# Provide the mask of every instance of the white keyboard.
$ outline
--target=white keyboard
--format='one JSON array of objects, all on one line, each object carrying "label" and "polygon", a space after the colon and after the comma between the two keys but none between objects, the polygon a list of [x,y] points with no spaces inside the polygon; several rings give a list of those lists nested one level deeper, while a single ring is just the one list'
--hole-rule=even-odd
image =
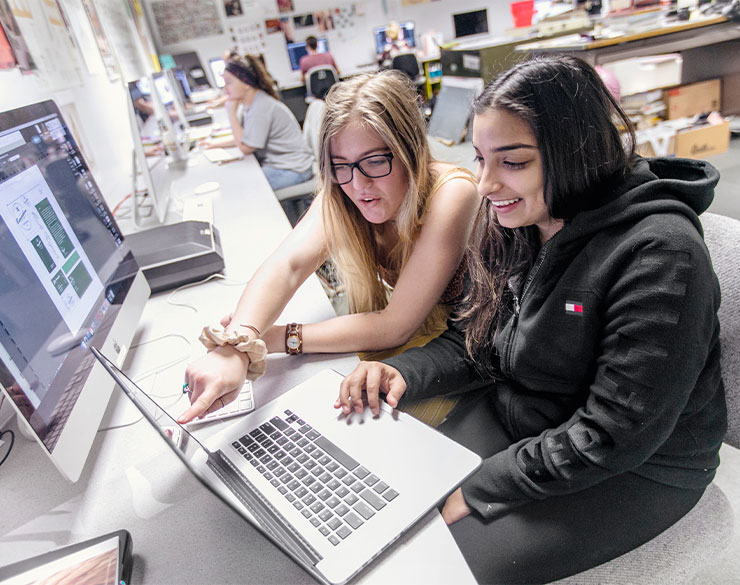
[{"label": "white keyboard", "polygon": [[216,421],[245,414],[254,410],[254,404],[252,382],[246,381],[241,391],[236,399],[228,403],[223,407],[189,423],[188,426]]},{"label": "white keyboard", "polygon": [[213,223],[213,204],[211,196],[191,196],[183,199],[182,221],[200,221]]}]

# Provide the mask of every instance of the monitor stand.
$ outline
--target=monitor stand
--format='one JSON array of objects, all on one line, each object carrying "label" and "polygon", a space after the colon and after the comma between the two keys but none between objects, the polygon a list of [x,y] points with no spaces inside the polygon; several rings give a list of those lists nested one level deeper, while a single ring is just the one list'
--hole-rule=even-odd
[{"label": "monitor stand", "polygon": [[185,221],[161,226],[135,232],[125,237],[150,286],[152,293],[169,290],[190,282],[198,281],[223,270],[225,265],[218,231],[211,223],[202,221]]}]

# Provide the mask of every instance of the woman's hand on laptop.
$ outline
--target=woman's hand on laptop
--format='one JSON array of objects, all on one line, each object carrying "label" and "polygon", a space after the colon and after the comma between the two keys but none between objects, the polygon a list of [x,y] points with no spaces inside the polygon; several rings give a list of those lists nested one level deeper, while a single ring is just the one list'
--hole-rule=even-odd
[{"label": "woman's hand on laptop", "polygon": [[380,392],[386,393],[386,401],[391,407],[395,408],[406,389],[406,383],[401,374],[397,369],[380,362],[361,362],[355,370],[345,377],[340,386],[340,394],[334,405],[337,409],[341,408],[344,414],[348,414],[353,410],[358,413],[362,413],[364,409],[362,395],[364,390],[367,394],[368,405],[374,415],[378,416],[380,408]]},{"label": "woman's hand on laptop", "polygon": [[246,378],[249,362],[248,354],[241,352],[230,346],[219,346],[188,365],[185,375],[185,382],[188,389],[191,405],[177,420],[182,424],[189,422],[197,417],[203,416],[222,407],[236,398],[239,394]]}]

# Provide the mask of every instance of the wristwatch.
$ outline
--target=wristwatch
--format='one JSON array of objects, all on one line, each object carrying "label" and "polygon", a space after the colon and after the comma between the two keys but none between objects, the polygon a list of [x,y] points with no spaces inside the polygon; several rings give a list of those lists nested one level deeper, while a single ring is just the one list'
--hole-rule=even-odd
[{"label": "wristwatch", "polygon": [[296,355],[302,353],[302,325],[295,323],[289,323],[286,327],[285,339],[286,353],[290,355]]}]

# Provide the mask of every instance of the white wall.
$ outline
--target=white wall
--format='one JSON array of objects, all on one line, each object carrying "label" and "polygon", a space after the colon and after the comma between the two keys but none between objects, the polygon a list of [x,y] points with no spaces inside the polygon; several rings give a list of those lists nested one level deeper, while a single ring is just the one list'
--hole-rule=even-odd
[{"label": "white wall", "polygon": [[[133,146],[127,113],[126,91],[120,79],[111,81],[105,72],[99,53],[87,57],[99,61],[101,73],[90,74],[79,48],[71,46],[69,52],[57,45],[57,51],[65,61],[70,73],[68,80],[55,80],[52,84],[43,74],[44,66],[49,66],[53,59],[41,51],[49,39],[43,38],[49,30],[41,26],[41,18],[36,18],[34,22],[40,26],[24,26],[23,34],[34,58],[41,67],[37,71],[24,73],[18,69],[0,70],[0,112],[44,100],[53,99],[61,109],[66,121],[70,124],[92,167],[93,174],[109,206],[113,207],[130,191],[131,179],[131,155]],[[43,0],[23,0],[35,11]],[[80,0],[62,0],[66,3]]]},{"label": "white wall", "polygon": [[[375,64],[375,48],[372,29],[393,20],[401,21],[410,20],[415,21],[417,46],[421,44],[422,35],[429,32],[441,33],[445,42],[454,39],[451,14],[484,8],[488,10],[489,30],[492,35],[500,35],[513,26],[508,1],[498,0],[487,3],[483,0],[439,0],[403,6],[399,0],[368,0],[346,4],[335,0],[293,0],[294,10],[283,14],[278,13],[276,0],[241,0],[245,14],[239,17],[227,17],[221,0],[214,0],[224,29],[224,34],[192,39],[166,45],[162,44],[156,22],[152,14],[151,3],[161,0],[143,0],[155,42],[160,53],[178,54],[193,51],[197,52],[203,66],[207,67],[209,59],[220,56],[227,49],[234,45],[230,28],[235,30],[237,38],[243,38],[239,31],[261,26],[264,53],[269,71],[283,88],[300,85],[300,73],[291,71],[283,33],[265,34],[263,24],[266,19],[298,15],[329,9],[354,10],[353,26],[321,32],[314,26],[294,30],[295,40],[300,41],[310,34],[327,37],[330,49],[342,73],[350,73],[367,64]],[[253,28],[255,37],[261,29]]]}]

